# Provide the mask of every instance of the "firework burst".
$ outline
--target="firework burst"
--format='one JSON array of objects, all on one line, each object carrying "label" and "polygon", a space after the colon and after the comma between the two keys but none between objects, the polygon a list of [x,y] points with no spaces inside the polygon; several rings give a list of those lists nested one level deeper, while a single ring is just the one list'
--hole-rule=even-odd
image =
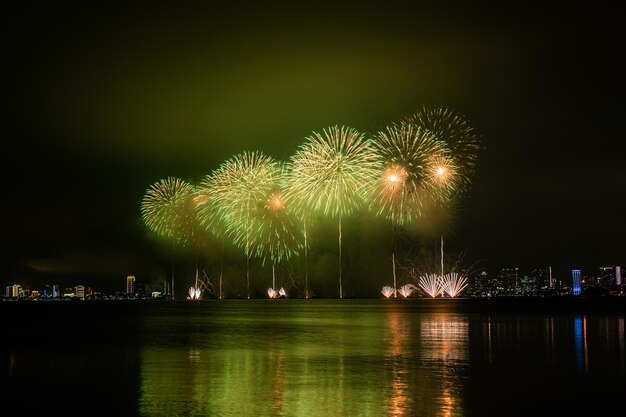
[{"label": "firework burst", "polygon": [[418,111],[411,115],[402,119],[398,124],[413,126],[428,130],[437,138],[445,142],[450,150],[450,157],[457,169],[455,184],[456,191],[465,191],[469,188],[471,180],[475,171],[478,155],[481,149],[481,143],[479,134],[469,123],[465,117],[444,106],[431,107],[423,106]]},{"label": "firework burst", "polygon": [[335,126],[324,130],[321,134],[316,132],[309,136],[296,154],[292,157],[287,176],[287,200],[293,200],[294,209],[301,212],[309,210],[333,218],[349,215],[365,202],[364,190],[376,169],[372,151],[363,134],[351,128]]},{"label": "firework burst", "polygon": [[141,217],[148,230],[181,246],[187,246],[196,240],[197,226],[194,210],[199,201],[194,200],[195,190],[193,186],[184,180],[173,177],[168,177],[153,184],[148,188],[141,202]]},{"label": "firework burst", "polygon": [[377,215],[383,216],[399,225],[407,224],[418,219],[422,214],[422,209],[431,202],[444,198],[447,193],[448,187],[443,185],[443,178],[454,176],[456,171],[447,157],[447,150],[444,143],[436,138],[430,131],[410,125],[389,126],[383,131],[379,132],[373,142],[379,174],[375,177],[375,183],[371,189],[373,192],[369,208]]},{"label": "firework burst", "polygon": [[302,246],[302,227],[291,212],[287,210],[286,203],[281,186],[284,170],[282,164],[273,165],[276,171],[272,176],[276,181],[273,186],[258,204],[251,217],[252,245],[256,255],[265,260],[268,256],[274,265],[298,253]]}]

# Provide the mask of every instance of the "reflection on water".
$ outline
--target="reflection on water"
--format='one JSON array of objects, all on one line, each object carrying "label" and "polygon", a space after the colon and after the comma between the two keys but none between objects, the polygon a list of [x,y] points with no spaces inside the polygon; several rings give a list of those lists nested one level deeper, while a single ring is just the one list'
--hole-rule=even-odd
[{"label": "reflection on water", "polygon": [[[443,312],[435,315],[410,313],[392,305],[375,312],[349,309],[328,314],[305,309],[298,318],[250,315],[249,321],[238,318],[238,331],[227,334],[219,333],[195,334],[194,347],[185,351],[172,347],[147,347],[142,353],[141,393],[140,406],[144,415],[170,415],[184,410],[185,415],[305,415],[335,416],[354,415],[388,416],[425,415],[452,416],[464,415],[460,395],[462,384],[460,376],[468,366],[468,318]],[[224,327],[230,327],[232,317],[222,316],[217,318]]]},{"label": "reflection on water", "polygon": [[574,334],[576,351],[577,363],[577,370],[580,372],[588,372],[588,361],[587,338],[587,323],[586,316],[576,316],[574,322]]},{"label": "reflection on water", "polygon": [[463,415],[460,399],[460,391],[461,387],[460,374],[467,366],[469,340],[468,336],[469,324],[466,317],[445,313],[437,313],[422,319],[421,335],[423,346],[422,355],[426,363],[433,369],[433,373],[441,376],[440,385],[440,391],[436,399],[441,411],[441,415],[446,417],[450,416]]},{"label": "reflection on water", "polygon": [[[236,300],[204,303],[170,303],[142,305],[141,309],[114,315],[107,311],[77,315],[70,305],[66,316],[45,315],[49,320],[64,322],[64,327],[38,327],[40,315],[27,320],[15,314],[3,322],[6,337],[0,344],[0,368],[5,397],[37,409],[31,398],[72,398],[76,411],[84,415],[153,416],[487,416],[547,414],[556,415],[607,415],[601,411],[623,394],[626,369],[624,314],[557,314],[470,313],[439,300],[437,304],[400,300],[271,300]],[[42,399],[41,415],[48,409]]]}]

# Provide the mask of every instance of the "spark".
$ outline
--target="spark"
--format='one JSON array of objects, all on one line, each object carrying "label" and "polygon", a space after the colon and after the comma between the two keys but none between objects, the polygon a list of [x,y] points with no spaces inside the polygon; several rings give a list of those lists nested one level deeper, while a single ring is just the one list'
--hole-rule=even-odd
[{"label": "spark", "polygon": [[190,287],[188,291],[188,295],[189,294],[187,298],[190,300],[198,300],[202,299],[202,291],[200,288],[194,287]]},{"label": "spark", "polygon": [[398,291],[404,298],[407,298],[411,296],[415,289],[417,289],[414,285],[410,284],[406,284],[402,286],[401,286]]},{"label": "spark", "polygon": [[452,298],[456,297],[466,288],[468,284],[466,278],[461,276],[457,273],[450,273],[443,276],[442,282],[442,289]]},{"label": "spark", "polygon": [[435,298],[443,293],[444,290],[442,285],[442,281],[440,276],[436,274],[427,274],[419,278],[419,287],[421,287],[423,291],[431,297]]},{"label": "spark", "polygon": [[389,286],[384,286],[382,289],[381,293],[387,298],[390,298],[394,293],[395,292],[393,288]]}]

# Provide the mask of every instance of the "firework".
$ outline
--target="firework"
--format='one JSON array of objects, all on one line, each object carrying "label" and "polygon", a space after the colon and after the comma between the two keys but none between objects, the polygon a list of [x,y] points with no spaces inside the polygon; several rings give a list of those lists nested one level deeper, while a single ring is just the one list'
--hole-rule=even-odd
[{"label": "firework", "polygon": [[395,292],[394,288],[393,288],[389,286],[384,286],[382,289],[381,293],[387,298],[390,298]]},{"label": "firework", "polygon": [[278,298],[279,294],[277,291],[272,288],[268,288],[267,291],[268,297],[272,299],[277,298]]},{"label": "firework", "polygon": [[341,256],[341,218],[350,214],[365,202],[367,188],[371,177],[376,171],[376,165],[371,147],[362,134],[351,128],[334,126],[323,130],[322,134],[315,132],[310,136],[291,159],[286,180],[287,187],[285,197],[292,204],[294,212],[307,213],[312,212],[334,218],[338,218],[339,250],[339,297],[343,298]]},{"label": "firework", "polygon": [[430,297],[435,298],[443,293],[444,290],[442,284],[441,277],[436,274],[427,274],[419,278],[419,286],[423,289],[425,293],[429,295]]},{"label": "firework", "polygon": [[279,290],[279,298],[285,298],[287,297],[287,293],[285,289],[282,286]]},{"label": "firework", "polygon": [[200,288],[194,287],[190,287],[188,291],[188,295],[189,294],[187,298],[190,300],[198,300],[202,299],[202,291]]},{"label": "firework", "polygon": [[185,181],[174,177],[169,177],[153,184],[148,188],[141,202],[141,217],[148,230],[181,246],[186,246],[195,241],[197,231],[194,210],[196,203],[194,199],[194,187]]},{"label": "firework", "polygon": [[276,181],[263,200],[259,201],[257,208],[250,217],[250,227],[252,231],[252,240],[251,244],[256,254],[264,260],[268,256],[274,264],[289,258],[298,253],[302,246],[302,227],[291,212],[287,210],[286,203],[282,190],[282,181],[284,170],[283,164],[277,164],[273,166],[276,171],[271,175]]},{"label": "firework", "polygon": [[481,149],[480,137],[476,130],[471,126],[465,117],[456,113],[447,107],[441,106],[430,108],[423,106],[417,112],[401,120],[399,124],[419,127],[428,130],[438,138],[446,143],[451,153],[451,158],[457,167],[457,173],[455,178],[457,191],[464,191],[468,189],[475,170],[478,154]]},{"label": "firework", "polygon": [[250,296],[250,270],[249,266],[250,258],[253,252],[252,238],[253,226],[253,218],[258,208],[272,192],[274,186],[278,181],[276,163],[269,157],[259,152],[243,152],[222,163],[219,168],[201,182],[201,187],[205,194],[210,196],[206,204],[206,211],[201,219],[206,228],[219,223],[224,225],[226,234],[233,239],[234,243],[245,250],[246,258],[246,278],[248,299]]},{"label": "firework", "polygon": [[457,273],[449,273],[444,276],[442,280],[442,289],[451,297],[456,297],[468,286],[466,278],[461,276]]},{"label": "firework", "polygon": [[350,214],[365,202],[364,190],[375,170],[376,166],[370,146],[363,134],[351,128],[335,126],[324,130],[322,134],[315,132],[310,136],[291,159],[287,177],[287,200],[293,200],[294,209],[301,211],[310,211],[334,218],[345,216]]},{"label": "firework", "polygon": [[449,187],[443,185],[443,178],[450,178],[455,175],[456,170],[447,156],[447,150],[444,143],[436,138],[430,131],[410,125],[389,126],[378,134],[373,142],[378,172],[371,191],[370,209],[377,215],[383,216],[399,225],[407,224],[420,218],[423,208],[431,202],[444,198]]},{"label": "firework", "polygon": [[402,286],[401,286],[399,290],[397,291],[405,298],[407,298],[411,296],[413,292],[417,289],[414,285],[410,284],[406,284]]}]

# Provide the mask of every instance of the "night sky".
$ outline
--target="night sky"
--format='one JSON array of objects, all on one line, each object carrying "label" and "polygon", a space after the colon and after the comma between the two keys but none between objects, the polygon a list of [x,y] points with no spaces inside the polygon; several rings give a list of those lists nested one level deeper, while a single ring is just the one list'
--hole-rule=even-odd
[{"label": "night sky", "polygon": [[500,5],[461,5],[449,2],[388,2],[343,4],[303,2],[267,4],[222,2],[183,6],[116,6],[104,2],[67,6],[19,2],[4,9],[3,57],[3,163],[4,190],[0,285],[19,283],[28,287],[70,276],[105,289],[122,289],[125,275],[156,276],[163,266],[160,252],[146,235],[139,218],[140,203],[147,186],[171,174],[194,182],[213,171],[222,161],[245,150],[257,150],[286,161],[310,133],[338,123],[371,133],[423,106],[445,105],[465,116],[480,134],[484,145],[471,193],[462,202],[445,234],[450,251],[467,251],[466,257],[490,268],[551,266],[564,277],[572,267],[592,270],[601,265],[626,265],[624,103],[622,14],[608,5],[545,4],[521,1]]}]

